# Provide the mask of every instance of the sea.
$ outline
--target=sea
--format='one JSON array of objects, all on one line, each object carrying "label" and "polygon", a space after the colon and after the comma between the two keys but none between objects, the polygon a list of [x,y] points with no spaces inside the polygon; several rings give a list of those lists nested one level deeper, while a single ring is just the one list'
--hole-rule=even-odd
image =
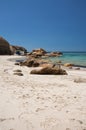
[{"label": "sea", "polygon": [[62,64],[66,63],[70,63],[76,65],[74,66],[82,67],[86,68],[86,52],[63,52],[63,55],[58,57],[50,57],[49,60],[54,63],[56,63],[60,61],[61,61]]}]

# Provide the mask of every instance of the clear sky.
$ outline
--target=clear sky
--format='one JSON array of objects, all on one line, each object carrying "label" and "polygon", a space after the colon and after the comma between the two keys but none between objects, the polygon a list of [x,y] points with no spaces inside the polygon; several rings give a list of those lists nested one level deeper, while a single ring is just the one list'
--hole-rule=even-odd
[{"label": "clear sky", "polygon": [[39,48],[44,48],[44,49],[49,51],[53,50],[58,51],[86,51],[86,0],[0,0],[0,36],[4,37],[10,44],[23,46],[29,50],[27,51],[31,51],[32,49]]}]

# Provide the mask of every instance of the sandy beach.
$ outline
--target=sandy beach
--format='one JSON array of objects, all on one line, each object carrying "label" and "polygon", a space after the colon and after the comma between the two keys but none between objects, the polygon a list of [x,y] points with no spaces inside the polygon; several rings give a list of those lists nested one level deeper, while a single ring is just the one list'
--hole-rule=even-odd
[{"label": "sandy beach", "polygon": [[[30,72],[33,68],[31,68],[24,66],[18,66],[13,64],[16,63],[8,60],[10,58],[19,57],[17,56],[0,56],[0,130],[86,130],[86,70],[84,69],[77,70],[71,69],[73,70],[67,70],[68,75],[31,75]],[[14,70],[21,69],[23,76],[14,75]]]}]

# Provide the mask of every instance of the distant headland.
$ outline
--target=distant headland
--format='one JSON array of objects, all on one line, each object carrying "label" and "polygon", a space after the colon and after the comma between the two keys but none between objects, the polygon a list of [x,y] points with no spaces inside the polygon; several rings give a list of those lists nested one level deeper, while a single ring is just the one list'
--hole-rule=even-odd
[{"label": "distant headland", "polygon": [[19,54],[23,54],[27,53],[27,49],[26,49],[23,47],[19,46],[15,45],[17,46],[12,45],[6,40],[2,37],[0,37],[0,55],[10,55]]}]

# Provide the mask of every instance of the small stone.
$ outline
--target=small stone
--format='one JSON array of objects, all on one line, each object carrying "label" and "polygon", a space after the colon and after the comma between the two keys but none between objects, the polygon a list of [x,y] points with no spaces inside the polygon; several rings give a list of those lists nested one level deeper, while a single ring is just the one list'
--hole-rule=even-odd
[{"label": "small stone", "polygon": [[77,98],[75,95],[74,98]]},{"label": "small stone", "polygon": [[80,70],[80,68],[78,67],[76,68],[74,69],[76,70]]},{"label": "small stone", "polygon": [[14,75],[23,76],[23,74],[21,73],[14,73]]},{"label": "small stone", "polygon": [[19,63],[15,63],[15,65],[19,65]]},{"label": "small stone", "polygon": [[14,70],[14,72],[23,72],[21,70],[17,69],[18,70]]},{"label": "small stone", "polygon": [[84,123],[80,120],[77,121],[81,124],[82,124]]}]

